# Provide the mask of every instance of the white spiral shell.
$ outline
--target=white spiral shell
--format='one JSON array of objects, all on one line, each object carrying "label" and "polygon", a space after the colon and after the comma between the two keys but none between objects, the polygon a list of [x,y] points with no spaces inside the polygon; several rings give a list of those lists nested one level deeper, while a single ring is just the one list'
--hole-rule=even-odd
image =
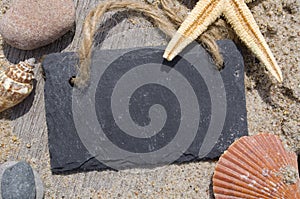
[{"label": "white spiral shell", "polygon": [[30,94],[33,88],[33,84],[34,74],[33,72],[35,60],[36,59],[32,58],[27,60],[26,60],[19,63],[18,64],[9,66],[6,70],[1,73],[0,74],[0,112],[1,112],[20,103],[21,102]]}]

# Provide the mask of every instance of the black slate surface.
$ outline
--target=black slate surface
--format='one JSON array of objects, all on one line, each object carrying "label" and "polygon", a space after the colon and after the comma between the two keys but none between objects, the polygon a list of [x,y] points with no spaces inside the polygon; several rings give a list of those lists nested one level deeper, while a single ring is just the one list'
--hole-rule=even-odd
[{"label": "black slate surface", "polygon": [[122,169],[144,167],[148,168],[173,163],[179,163],[204,159],[211,159],[220,156],[236,138],[247,134],[247,123],[244,86],[244,68],[242,56],[232,41],[226,40],[218,42],[224,58],[224,69],[219,72],[213,64],[205,50],[199,45],[191,46],[171,62],[165,61],[162,57],[165,47],[147,47],[131,49],[94,51],[92,60],[90,85],[86,88],[81,90],[71,86],[69,81],[72,76],[76,76],[77,57],[75,53],[60,53],[48,55],[44,60],[42,65],[46,76],[45,89],[45,99],[46,117],[49,135],[49,147],[51,159],[51,168],[54,173],[72,171],[111,169],[117,170]]},{"label": "black slate surface", "polygon": [[33,171],[30,166],[25,162],[20,162],[16,164],[5,170],[2,176],[1,183],[1,195],[3,199],[13,199],[17,198],[28,199],[35,199],[36,197],[36,191],[35,180]]}]

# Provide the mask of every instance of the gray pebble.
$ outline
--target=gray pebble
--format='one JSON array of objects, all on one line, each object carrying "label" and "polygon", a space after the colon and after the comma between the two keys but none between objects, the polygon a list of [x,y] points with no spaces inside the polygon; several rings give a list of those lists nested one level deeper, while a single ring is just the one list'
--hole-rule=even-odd
[{"label": "gray pebble", "polygon": [[35,199],[36,195],[36,190],[34,176],[33,170],[31,168],[26,162],[19,162],[4,171],[1,182],[1,190],[2,198],[5,199],[15,199],[19,198],[26,199]]},{"label": "gray pebble", "polygon": [[1,165],[0,166],[0,199],[42,199],[44,196],[44,191],[43,184],[37,172],[32,169],[30,165],[23,161],[19,162],[7,162]]},{"label": "gray pebble", "polygon": [[72,0],[24,0],[19,0],[15,2],[5,14],[0,21],[0,33],[5,41],[12,46],[24,50],[31,50],[51,43],[69,31],[74,26],[75,16],[75,8]]}]

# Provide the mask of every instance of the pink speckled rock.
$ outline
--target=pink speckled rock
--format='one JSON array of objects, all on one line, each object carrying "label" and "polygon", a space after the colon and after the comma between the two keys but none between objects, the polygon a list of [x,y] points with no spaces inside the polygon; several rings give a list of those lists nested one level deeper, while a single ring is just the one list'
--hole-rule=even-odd
[{"label": "pink speckled rock", "polygon": [[5,41],[12,46],[25,50],[30,50],[49,44],[63,35],[73,27],[75,19],[75,8],[72,0],[15,0],[13,4],[0,21],[0,33]]}]

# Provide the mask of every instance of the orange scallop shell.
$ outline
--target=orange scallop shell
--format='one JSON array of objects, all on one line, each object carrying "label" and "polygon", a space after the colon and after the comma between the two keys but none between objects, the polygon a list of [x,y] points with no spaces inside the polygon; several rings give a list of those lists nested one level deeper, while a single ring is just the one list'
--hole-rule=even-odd
[{"label": "orange scallop shell", "polygon": [[293,152],[286,151],[281,141],[277,136],[270,134],[260,134],[253,136],[245,136],[234,142],[220,158],[216,166],[213,178],[213,190],[216,199],[235,199],[239,198],[256,199],[295,199],[300,198],[300,183],[298,170],[297,157],[295,153]]}]

